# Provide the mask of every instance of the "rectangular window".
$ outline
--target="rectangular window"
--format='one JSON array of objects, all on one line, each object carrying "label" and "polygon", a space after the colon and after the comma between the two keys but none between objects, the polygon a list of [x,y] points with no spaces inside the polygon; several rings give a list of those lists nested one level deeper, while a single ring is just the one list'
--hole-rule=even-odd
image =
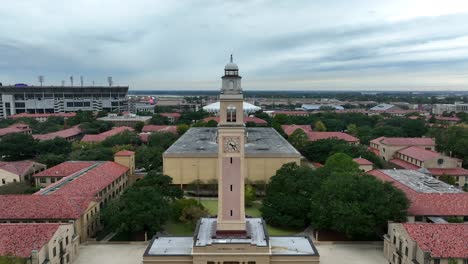
[{"label": "rectangular window", "polygon": [[230,190],[232,193],[233,189],[233,185],[230,185]]},{"label": "rectangular window", "polygon": [[2,179],[2,184],[6,184],[6,183],[5,179]]},{"label": "rectangular window", "polygon": [[66,237],[66,245],[70,244],[69,243],[69,239],[70,238]]},{"label": "rectangular window", "polygon": [[46,183],[46,178],[40,178],[40,183]]},{"label": "rectangular window", "polygon": [[70,259],[69,261],[69,255],[67,253],[66,258],[66,263],[69,263]]},{"label": "rectangular window", "polygon": [[56,179],[55,181],[55,178],[51,178],[51,183],[55,183]]},{"label": "rectangular window", "polygon": [[230,161],[231,165],[233,162],[233,158],[231,156]]},{"label": "rectangular window", "polygon": [[230,210],[230,216],[233,216],[233,210]]},{"label": "rectangular window", "polygon": [[396,244],[396,236],[393,236],[393,244],[397,245]]},{"label": "rectangular window", "polygon": [[406,248],[405,246],[405,255],[408,256],[408,251],[409,251],[407,246]]},{"label": "rectangular window", "polygon": [[54,247],[53,250],[53,257],[56,257],[56,247]]},{"label": "rectangular window", "polygon": [[434,259],[434,264],[440,264],[440,259]]}]

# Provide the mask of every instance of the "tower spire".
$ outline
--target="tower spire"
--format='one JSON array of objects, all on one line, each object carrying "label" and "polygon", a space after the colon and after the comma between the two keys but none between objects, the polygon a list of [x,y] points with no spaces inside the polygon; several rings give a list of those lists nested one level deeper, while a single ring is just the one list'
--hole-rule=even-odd
[{"label": "tower spire", "polygon": [[233,55],[231,53],[230,58],[230,63],[233,63]]}]

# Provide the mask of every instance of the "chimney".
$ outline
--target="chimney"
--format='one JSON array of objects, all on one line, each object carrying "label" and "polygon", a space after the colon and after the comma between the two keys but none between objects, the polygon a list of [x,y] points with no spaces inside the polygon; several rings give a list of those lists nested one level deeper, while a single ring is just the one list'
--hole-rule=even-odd
[{"label": "chimney", "polygon": [[135,169],[135,152],[126,150],[123,150],[116,153],[115,152],[114,158],[114,162],[115,162],[128,168],[129,168],[129,172],[130,176],[133,175],[134,175]]}]

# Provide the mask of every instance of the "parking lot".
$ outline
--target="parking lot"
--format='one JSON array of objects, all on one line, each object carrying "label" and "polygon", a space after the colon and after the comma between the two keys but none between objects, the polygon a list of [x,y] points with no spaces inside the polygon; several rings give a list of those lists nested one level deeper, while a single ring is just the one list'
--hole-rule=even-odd
[{"label": "parking lot", "polygon": [[[90,244],[81,246],[79,256],[75,262],[77,264],[101,264],[105,263],[122,264],[140,264],[147,245],[146,243],[131,243],[127,244]],[[321,264],[339,264],[343,263],[352,264],[383,264],[387,263],[383,256],[382,245],[377,244],[341,244],[321,243],[316,245],[317,249],[321,256]]]}]

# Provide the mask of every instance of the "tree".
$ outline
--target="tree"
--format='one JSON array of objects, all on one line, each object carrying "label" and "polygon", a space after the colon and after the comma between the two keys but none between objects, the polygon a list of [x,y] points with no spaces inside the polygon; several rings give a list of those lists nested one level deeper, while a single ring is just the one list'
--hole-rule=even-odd
[{"label": "tree", "polygon": [[55,139],[40,141],[38,142],[36,148],[38,154],[41,155],[51,154],[58,155],[63,155],[65,156],[69,154],[72,150],[72,144],[63,138],[53,138]]},{"label": "tree", "polygon": [[136,145],[140,143],[140,141],[138,137],[135,132],[129,131],[123,131],[123,132],[113,136],[106,138],[101,144],[105,147],[112,147],[118,145]]},{"label": "tree", "polygon": [[439,180],[444,182],[450,185],[456,185],[456,178],[452,176],[444,174],[439,177]]},{"label": "tree", "polygon": [[178,136],[172,133],[168,132],[157,132],[151,134],[148,139],[148,145],[151,147],[159,147],[164,149],[165,150],[168,148],[177,140]]},{"label": "tree", "polygon": [[207,127],[216,127],[218,126],[218,122],[217,122],[214,120],[208,120],[210,121],[206,122],[204,126]]},{"label": "tree", "polygon": [[168,176],[159,174],[155,172],[151,171],[141,180],[135,183],[126,190],[122,195],[119,200],[115,200],[110,203],[103,209],[102,216],[103,221],[107,229],[119,232],[127,232],[131,233],[140,232],[148,232],[150,237],[157,232],[161,231],[163,226],[172,216],[172,212],[171,204],[177,199],[182,198],[183,194],[181,189],[172,185],[172,179]]},{"label": "tree", "polygon": [[134,128],[136,128],[134,129],[138,132],[141,132],[145,124],[145,123],[140,121],[136,123]]},{"label": "tree", "polygon": [[71,161],[72,160],[81,160],[86,161],[90,160],[105,161],[109,161],[113,160],[114,156],[114,154],[111,148],[105,147],[99,145],[91,148],[87,148],[72,152],[70,156]]},{"label": "tree", "polygon": [[163,161],[162,157],[164,150],[162,147],[157,147],[159,146],[154,147],[142,146],[138,148],[137,147],[135,160],[136,162],[136,166],[139,168],[144,168],[148,171],[154,170],[158,171],[162,171],[162,161]]},{"label": "tree", "polygon": [[354,124],[349,124],[347,127],[347,133],[352,135],[354,136],[358,136],[358,127]]},{"label": "tree", "polygon": [[92,111],[84,111],[78,110],[80,111],[77,111],[75,116],[68,119],[67,120],[67,124],[70,126],[72,126],[80,124],[87,122],[93,122],[95,119]]},{"label": "tree", "polygon": [[46,153],[48,154],[39,155],[36,160],[40,163],[47,165],[48,168],[55,166],[68,160],[66,155],[58,155],[51,153]]},{"label": "tree", "polygon": [[309,140],[307,135],[302,129],[298,128],[288,137],[288,141],[297,149],[300,151],[304,149],[305,146]]},{"label": "tree", "polygon": [[313,193],[317,190],[321,180],[312,169],[305,167],[301,167],[294,163],[289,163],[282,166],[270,180],[267,186],[265,198],[260,209],[265,220],[272,225],[281,227],[300,228],[307,226],[310,222],[310,217],[306,212],[310,212],[311,198]]},{"label": "tree", "polygon": [[31,158],[35,155],[36,149],[36,142],[31,135],[27,134],[17,133],[9,134],[4,136],[1,140],[0,145],[0,156],[5,160],[11,161],[22,160],[26,159]]},{"label": "tree", "polygon": [[12,182],[4,185],[0,186],[0,195],[15,194],[32,194],[38,191],[40,189],[23,182]]},{"label": "tree", "polygon": [[315,122],[314,126],[314,130],[319,132],[323,132],[327,130],[323,122],[319,120],[320,121]]},{"label": "tree", "polygon": [[98,120],[93,120],[95,121],[88,122],[84,122],[80,123],[80,128],[84,134],[97,134],[110,130],[112,127],[112,123]]},{"label": "tree", "polygon": [[458,126],[450,126],[448,129],[438,130],[436,136],[437,149],[446,153],[450,155],[450,156],[454,156],[463,160],[463,166],[468,169],[468,148],[465,146],[468,146],[468,127]]},{"label": "tree", "polygon": [[180,124],[178,125],[177,126],[177,132],[179,136],[182,136],[186,132],[188,131],[190,127],[186,124]]},{"label": "tree", "polygon": [[319,188],[311,197],[311,205],[309,213],[313,227],[317,229],[331,230],[344,233],[349,237],[355,239],[368,239],[373,238],[378,234],[385,232],[385,227],[388,221],[405,222],[407,215],[407,210],[409,202],[404,193],[388,182],[383,182],[370,175],[362,175],[362,173],[357,171],[334,171],[326,166],[318,170],[328,171],[328,175],[325,175],[324,179]]},{"label": "tree", "polygon": [[169,123],[170,123],[168,118],[159,114],[154,114],[152,118],[150,119],[149,123],[153,125],[169,125]]},{"label": "tree", "polygon": [[245,205],[246,207],[250,207],[252,206],[254,201],[255,201],[256,196],[255,192],[255,188],[251,185],[247,185],[245,186],[244,195],[244,199]]},{"label": "tree", "polygon": [[189,224],[192,226],[196,226],[195,225],[200,218],[205,217],[209,215],[209,210],[202,206],[192,206],[190,207],[185,207],[182,211],[181,215],[179,219],[182,223]]},{"label": "tree", "polygon": [[326,169],[329,168],[334,171],[336,172],[338,171],[342,172],[351,171],[359,171],[359,166],[356,162],[355,163],[351,157],[343,153],[335,153],[326,160],[324,168]]}]

